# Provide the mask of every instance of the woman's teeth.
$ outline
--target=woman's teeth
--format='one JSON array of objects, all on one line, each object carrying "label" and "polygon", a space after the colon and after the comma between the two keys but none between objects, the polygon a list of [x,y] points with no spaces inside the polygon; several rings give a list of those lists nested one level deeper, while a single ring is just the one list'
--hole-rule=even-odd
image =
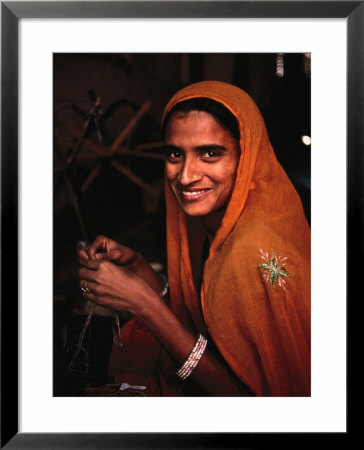
[{"label": "woman's teeth", "polygon": [[198,191],[192,191],[194,192],[188,191],[182,191],[183,195],[189,196],[191,197],[196,196],[204,192],[205,192],[205,190],[202,190]]}]

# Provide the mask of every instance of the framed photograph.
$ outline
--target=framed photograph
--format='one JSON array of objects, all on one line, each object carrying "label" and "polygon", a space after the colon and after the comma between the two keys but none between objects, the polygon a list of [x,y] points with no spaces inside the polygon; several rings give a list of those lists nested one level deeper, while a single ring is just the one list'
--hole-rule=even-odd
[{"label": "framed photograph", "polygon": [[[275,442],[308,440],[312,434],[332,434],[339,440],[348,438],[348,361],[347,348],[348,332],[347,301],[357,289],[362,269],[363,127],[363,50],[364,2],[187,1],[37,2],[1,2],[1,138],[2,227],[1,372],[1,447],[12,448],[238,448]],[[124,224],[122,214],[108,233],[122,232],[133,244],[138,233],[144,237],[136,243],[150,250],[149,260],[164,269],[164,255],[155,256],[153,245],[161,244],[165,236],[149,232],[158,229],[161,177],[152,178],[145,167],[151,167],[156,175],[162,171],[158,125],[165,101],[179,86],[212,78],[246,86],[278,134],[269,137],[287,147],[281,161],[300,195],[312,228],[312,389],[310,397],[239,398],[221,397],[132,397],[78,396],[73,393],[90,382],[76,369],[72,387],[63,385],[62,354],[56,344],[64,329],[54,318],[65,313],[63,291],[57,292],[57,281],[66,275],[57,267],[74,269],[66,254],[98,233],[133,184],[141,191],[127,207],[131,225]],[[131,122],[138,131],[122,150],[149,161],[144,167],[107,158],[108,169],[100,170],[99,148],[119,137]],[[81,205],[61,167],[76,147],[78,162],[72,176],[84,194]],[[90,152],[77,151],[79,132],[92,118],[94,140],[83,139]],[[273,89],[269,83],[283,81],[286,69],[300,72],[288,90]],[[103,89],[114,75],[124,80],[125,89]],[[82,326],[76,320],[75,335],[67,340],[75,349]],[[300,140],[295,155],[290,154],[292,129]],[[92,325],[112,328],[109,316]],[[149,222],[139,226],[139,210],[148,215]],[[100,198],[94,197],[93,182],[97,184]],[[117,182],[109,176],[115,170],[120,176]],[[130,81],[131,66],[138,81]],[[97,205],[98,213],[93,216],[92,206]],[[95,380],[104,375],[94,372]],[[84,310],[78,317],[86,318]]]}]

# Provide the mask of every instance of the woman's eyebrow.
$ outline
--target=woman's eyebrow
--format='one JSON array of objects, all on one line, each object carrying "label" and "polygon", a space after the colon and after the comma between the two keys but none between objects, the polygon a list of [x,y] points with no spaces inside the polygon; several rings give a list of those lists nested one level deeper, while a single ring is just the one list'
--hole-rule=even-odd
[{"label": "woman's eyebrow", "polygon": [[181,148],[177,146],[170,144],[166,144],[163,146],[163,150],[166,151],[172,151],[181,150]]},{"label": "woman's eyebrow", "polygon": [[224,146],[217,144],[203,144],[205,145],[198,146],[197,145],[196,150],[201,151],[207,151],[216,150],[223,151],[227,151],[227,148]]},{"label": "woman's eyebrow", "polygon": [[[212,143],[210,144],[205,144],[194,147],[194,150],[200,152],[205,151],[211,151],[215,150],[222,151],[227,151],[228,149],[224,146],[217,144]],[[184,150],[182,148],[172,144],[165,144],[163,148],[164,152],[173,151],[180,151]]]}]

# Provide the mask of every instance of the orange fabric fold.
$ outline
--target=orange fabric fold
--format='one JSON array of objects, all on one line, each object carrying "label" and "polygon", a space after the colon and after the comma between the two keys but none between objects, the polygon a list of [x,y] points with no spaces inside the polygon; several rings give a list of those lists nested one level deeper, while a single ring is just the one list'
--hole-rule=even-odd
[{"label": "orange fabric fold", "polygon": [[[208,259],[205,264],[201,292],[197,292],[192,271],[193,260],[191,254],[204,238],[204,228],[189,223],[196,221],[183,213],[168,185],[166,185],[168,273],[170,288],[171,308],[184,324],[192,330],[203,332],[207,330],[229,367],[257,396],[310,396],[310,232],[299,196],[275,156],[261,114],[251,98],[237,87],[225,83],[212,81],[196,83],[181,90],[172,98],[166,107],[163,118],[178,102],[197,97],[208,97],[221,103],[230,110],[239,122],[241,153],[234,190],[222,223],[211,245]],[[272,257],[277,268],[283,266],[289,277],[279,274],[276,282],[272,285],[268,276],[272,274],[257,266],[270,263]]]}]

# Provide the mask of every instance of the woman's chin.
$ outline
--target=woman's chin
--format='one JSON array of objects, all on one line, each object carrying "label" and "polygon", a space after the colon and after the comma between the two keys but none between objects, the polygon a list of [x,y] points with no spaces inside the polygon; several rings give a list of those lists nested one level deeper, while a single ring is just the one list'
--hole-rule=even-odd
[{"label": "woman's chin", "polygon": [[207,215],[211,213],[213,208],[212,209],[210,205],[202,204],[205,202],[190,202],[184,201],[179,199],[179,203],[182,210],[183,210],[185,214],[192,216],[203,216]]}]

